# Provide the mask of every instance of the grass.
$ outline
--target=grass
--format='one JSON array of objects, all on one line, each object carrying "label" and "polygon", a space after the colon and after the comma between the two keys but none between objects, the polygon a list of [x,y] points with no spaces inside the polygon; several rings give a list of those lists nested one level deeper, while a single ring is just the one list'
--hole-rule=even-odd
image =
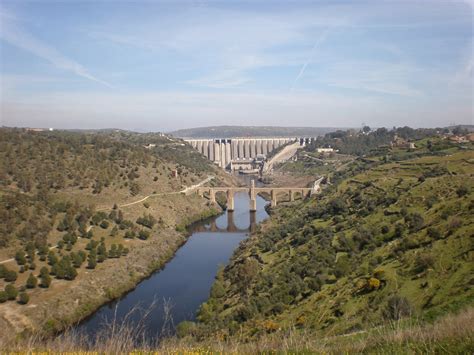
[{"label": "grass", "polygon": [[[274,332],[249,341],[244,338],[235,337],[227,339],[221,336],[199,341],[189,337],[183,338],[166,336],[167,330],[163,329],[162,335],[152,340],[146,338],[143,320],[136,325],[129,322],[127,316],[123,323],[119,323],[112,319],[104,327],[102,331],[93,336],[88,336],[71,329],[54,338],[37,335],[27,335],[10,342],[0,341],[0,349],[9,352],[32,353],[42,352],[49,353],[79,353],[88,352],[112,354],[125,353],[143,353],[156,352],[166,354],[232,353],[237,354],[247,353],[258,354],[278,353],[307,354],[311,353],[326,354],[350,354],[354,353],[373,354],[456,354],[471,353],[474,349],[474,308],[468,308],[461,312],[444,317],[433,323],[425,323],[413,318],[389,323],[377,327],[340,336],[325,337],[313,332],[292,327],[282,330],[276,329]],[[149,314],[148,310],[141,310],[144,320]]]}]

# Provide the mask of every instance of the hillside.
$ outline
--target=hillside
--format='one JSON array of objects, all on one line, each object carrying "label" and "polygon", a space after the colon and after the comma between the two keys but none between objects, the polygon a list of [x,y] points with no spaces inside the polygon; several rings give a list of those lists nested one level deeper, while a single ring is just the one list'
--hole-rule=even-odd
[{"label": "hillside", "polygon": [[180,193],[183,189],[214,177],[212,183],[227,184],[228,177],[198,153],[181,141],[157,134],[139,134],[122,131],[112,131],[91,133],[58,131],[54,132],[32,132],[27,130],[2,128],[0,132],[0,217],[2,221],[0,232],[0,325],[12,332],[0,332],[0,337],[10,337],[26,329],[50,331],[63,328],[89,314],[103,303],[119,296],[165,263],[185,240],[183,226],[221,211],[196,195],[186,196]]},{"label": "hillside", "polygon": [[326,127],[288,127],[266,126],[211,126],[209,127],[202,127],[178,130],[176,131],[170,132],[171,135],[182,138],[218,138],[241,137],[316,137],[337,130],[336,128]]},{"label": "hillside", "polygon": [[363,331],[403,319],[433,320],[472,305],[474,300],[473,278],[474,268],[474,214],[474,160],[473,145],[456,146],[436,137],[416,141],[417,149],[393,148],[382,155],[378,152],[355,160],[333,174],[332,185],[317,197],[275,209],[270,220],[264,223],[235,253],[230,264],[220,272],[211,291],[211,298],[201,307],[197,327],[190,324],[182,325],[182,334],[192,334],[199,339],[216,336],[255,341],[272,333],[285,334],[294,329],[326,337]]}]

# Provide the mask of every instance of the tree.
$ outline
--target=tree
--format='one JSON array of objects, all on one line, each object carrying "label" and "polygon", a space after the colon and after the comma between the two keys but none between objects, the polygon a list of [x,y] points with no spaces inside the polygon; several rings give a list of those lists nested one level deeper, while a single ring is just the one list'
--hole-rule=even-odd
[{"label": "tree", "polygon": [[118,252],[117,245],[112,243],[111,248],[108,253],[108,257],[111,258],[115,258],[120,256],[120,252]]},{"label": "tree", "polygon": [[92,249],[88,256],[88,263],[87,268],[90,269],[95,269],[95,268],[97,264],[97,258],[96,251]]},{"label": "tree", "polygon": [[34,288],[36,287],[38,282],[37,278],[32,274],[34,273],[30,273],[30,274],[26,282],[26,287],[29,288]]},{"label": "tree", "polygon": [[19,298],[18,303],[23,304],[27,304],[29,301],[29,296],[26,292],[22,292],[19,294]]},{"label": "tree", "polygon": [[55,265],[58,261],[58,259],[54,251],[52,250],[51,249],[48,253],[48,264],[52,266]]},{"label": "tree", "polygon": [[4,278],[8,270],[3,264],[0,264],[0,278]]},{"label": "tree", "polygon": [[16,272],[12,270],[8,270],[5,274],[5,281],[9,282],[13,282],[16,281],[17,277],[17,273]]},{"label": "tree", "polygon": [[7,301],[8,300],[8,296],[6,292],[4,291],[0,291],[0,303],[3,303]]},{"label": "tree", "polygon": [[114,226],[111,231],[110,234],[110,236],[114,237],[118,234],[118,230],[117,226]]},{"label": "tree", "polygon": [[7,295],[8,300],[15,300],[18,294],[18,290],[16,289],[14,285],[10,284],[9,284],[5,287],[5,291]]},{"label": "tree", "polygon": [[142,240],[147,240],[150,236],[150,232],[145,230],[140,230],[139,233],[138,238]]},{"label": "tree", "polygon": [[22,250],[18,251],[17,251],[15,255],[15,259],[18,265],[25,265],[26,263],[26,259],[25,252]]},{"label": "tree", "polygon": [[107,250],[105,244],[102,242],[97,249],[97,261],[100,263],[104,261],[107,257]]},{"label": "tree", "polygon": [[48,288],[50,285],[52,280],[49,274],[49,271],[47,267],[42,267],[40,271],[40,277],[41,281],[40,286],[44,288]]}]

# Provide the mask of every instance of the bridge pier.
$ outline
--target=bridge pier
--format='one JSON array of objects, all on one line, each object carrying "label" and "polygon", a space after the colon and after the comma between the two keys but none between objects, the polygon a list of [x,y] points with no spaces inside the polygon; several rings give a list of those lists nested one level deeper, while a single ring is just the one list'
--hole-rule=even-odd
[{"label": "bridge pier", "polygon": [[255,184],[255,180],[252,179],[251,182],[251,186],[249,194],[250,196],[250,210],[251,212],[255,212],[257,211],[256,200]]},{"label": "bridge pier", "polygon": [[231,189],[230,188],[227,192],[227,211],[231,212],[234,211],[234,191]]},{"label": "bridge pier", "polygon": [[277,205],[277,198],[275,190],[272,189],[271,192],[271,207],[276,207]]},{"label": "bridge pier", "polygon": [[289,201],[292,202],[294,201],[294,195],[292,190],[289,190]]},{"label": "bridge pier", "polygon": [[215,191],[212,189],[210,189],[209,192],[210,200],[212,203],[216,203]]}]

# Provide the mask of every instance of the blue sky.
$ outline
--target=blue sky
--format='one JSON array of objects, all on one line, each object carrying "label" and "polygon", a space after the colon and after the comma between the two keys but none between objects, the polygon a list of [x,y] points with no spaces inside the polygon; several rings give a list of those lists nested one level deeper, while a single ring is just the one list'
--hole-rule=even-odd
[{"label": "blue sky", "polygon": [[68,128],[98,128],[113,127],[146,131],[165,131],[186,127],[213,125],[259,125],[357,127],[364,123],[374,127],[410,125],[416,127],[444,126],[453,123],[473,124],[473,1],[373,1],[137,1],[123,2],[101,1],[3,1],[0,5],[0,125]]}]

